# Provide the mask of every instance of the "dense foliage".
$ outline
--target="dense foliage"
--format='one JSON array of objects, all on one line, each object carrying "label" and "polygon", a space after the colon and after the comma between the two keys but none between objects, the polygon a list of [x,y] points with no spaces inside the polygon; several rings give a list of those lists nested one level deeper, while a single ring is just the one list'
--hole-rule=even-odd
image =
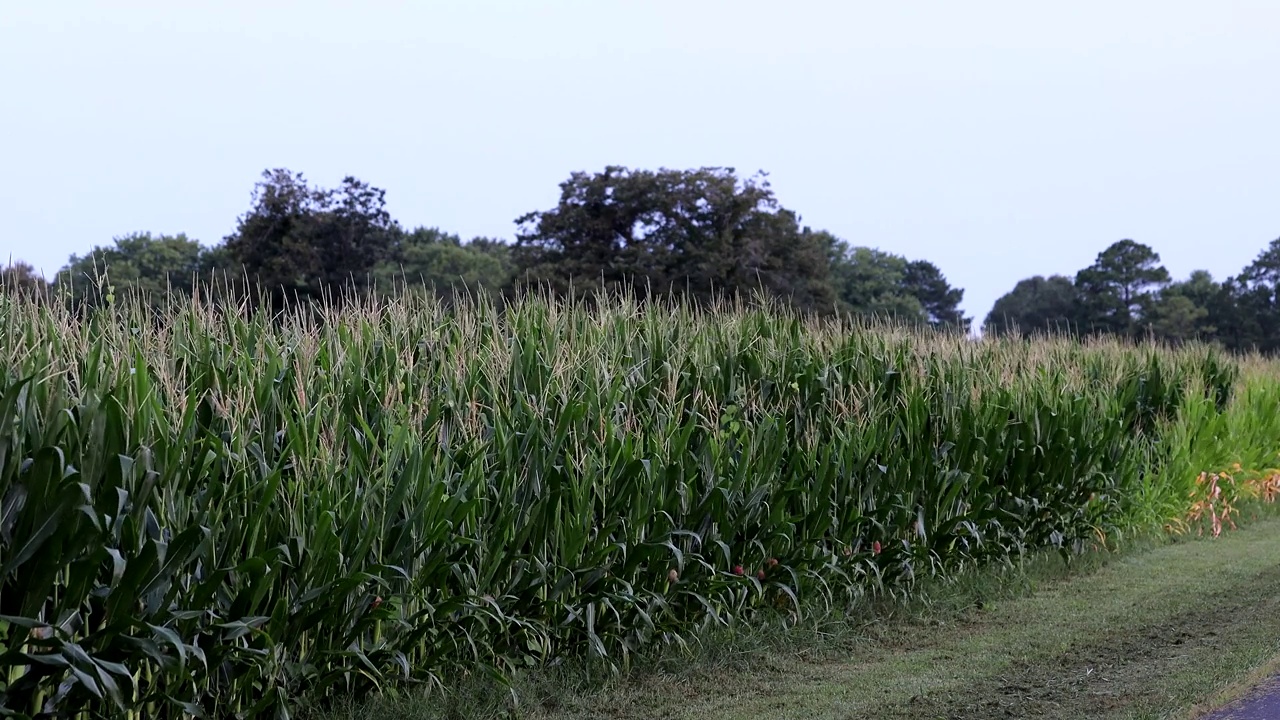
[{"label": "dense foliage", "polygon": [[[730,167],[651,171],[609,167],[598,173],[575,172],[563,183],[556,207],[517,217],[514,241],[485,238],[464,239],[437,228],[404,229],[385,209],[385,191],[348,176],[338,188],[314,187],[299,174],[283,169],[266,171],[234,233],[210,248],[184,237],[132,233],[69,260],[50,285],[78,305],[99,304],[111,297],[143,293],[153,304],[164,304],[170,295],[188,296],[197,284],[222,296],[269,301],[275,308],[292,299],[330,300],[371,287],[382,293],[425,292],[445,300],[482,290],[511,295],[528,286],[577,296],[624,291],[644,297],[681,297],[704,303],[731,294],[764,294],[804,311],[863,316],[944,329],[970,329],[971,320],[960,310],[964,290],[950,285],[937,265],[872,247],[853,245],[825,231],[802,227],[798,215],[780,204],[763,174],[742,179]],[[1240,352],[1280,350],[1280,238],[1237,275],[1218,283],[1203,269],[1175,282],[1152,247],[1125,238],[1102,250],[1093,264],[1075,274],[1025,278],[996,302],[981,325],[984,332],[1028,336],[1051,333],[1157,339],[1175,344],[1201,340]],[[0,270],[0,292],[27,292],[49,288],[27,263],[17,262]]]},{"label": "dense foliage", "polygon": [[[941,271],[929,262],[851,246],[833,235],[801,226],[797,214],[781,206],[763,175],[741,179],[729,168],[648,171],[611,167],[597,174],[575,173],[563,183],[556,207],[520,216],[514,243],[487,238],[463,239],[436,228],[405,229],[386,212],[384,191],[348,176],[337,189],[312,186],[302,175],[284,169],[268,170],[255,187],[251,208],[238,220],[237,231],[208,249],[183,236],[128,235],[71,260],[54,278],[54,289],[80,305],[101,303],[112,297],[142,293],[152,304],[164,304],[170,294],[189,295],[193,287],[281,306],[287,300],[329,301],[372,286],[382,293],[425,290],[444,299],[481,290],[512,294],[527,286],[578,296],[625,290],[642,296],[678,296],[705,303],[726,295],[761,293],[808,311],[853,313],[941,327],[969,327],[959,308],[964,291],[950,286]],[[44,284],[29,266],[18,264],[0,274],[0,290]]]},{"label": "dense foliage", "polygon": [[561,186],[562,195],[556,209],[520,217],[515,253],[523,273],[518,282],[549,286],[563,293],[573,284],[601,284],[606,288],[685,294],[706,300],[718,293],[745,293],[757,288],[806,308],[832,309],[836,299],[829,282],[825,249],[812,234],[803,232],[795,214],[780,207],[763,177],[740,182],[731,169],[705,169],[689,172],[665,170],[653,172],[611,167],[596,176],[578,172]]},{"label": "dense foliage", "polygon": [[[529,296],[504,306],[463,298],[449,307],[419,293],[271,316],[267,308],[192,300],[155,307],[122,299],[88,311],[34,297],[0,297],[0,633],[0,710],[21,715],[80,709],[162,718],[200,709],[209,717],[275,715],[329,698],[469,671],[510,672],[522,665],[584,655],[619,665],[647,646],[683,643],[702,627],[810,605],[844,607],[867,593],[904,593],[914,580],[1044,547],[1074,548],[1137,521],[1160,524],[1182,508],[1197,459],[1182,416],[1191,407],[1208,427],[1230,407],[1236,365],[1205,349],[1173,351],[1063,342],[977,341],[737,306],[711,311],[619,300],[583,305]],[[1255,401],[1274,416],[1275,393]]]},{"label": "dense foliage", "polygon": [[1028,336],[1049,332],[1082,335],[1105,334],[1134,339],[1152,337],[1175,344],[1195,340],[1210,342],[1234,351],[1280,352],[1280,239],[1276,239],[1240,274],[1217,283],[1206,270],[1195,271],[1186,280],[1173,282],[1153,248],[1130,240],[1118,241],[1102,251],[1092,265],[1079,271],[1074,278],[1057,275],[1021,280],[1012,290],[998,300],[984,322],[987,332]]}]

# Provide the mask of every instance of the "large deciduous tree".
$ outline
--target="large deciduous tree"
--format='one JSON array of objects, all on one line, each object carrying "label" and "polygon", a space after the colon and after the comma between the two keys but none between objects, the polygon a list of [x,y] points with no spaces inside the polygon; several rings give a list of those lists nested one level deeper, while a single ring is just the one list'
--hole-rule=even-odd
[{"label": "large deciduous tree", "polygon": [[993,334],[1019,334],[1025,337],[1039,333],[1071,333],[1077,321],[1079,304],[1075,285],[1071,279],[1057,274],[1048,277],[1036,276],[1019,281],[1011,291],[998,299],[985,319],[984,331]]},{"label": "large deciduous tree", "polygon": [[794,213],[781,207],[762,174],[741,181],[732,168],[645,171],[612,166],[597,174],[577,172],[561,185],[561,197],[555,209],[522,215],[513,252],[517,285],[539,284],[564,293],[572,286],[583,288],[625,288],[638,293],[674,291],[705,299],[716,293],[748,293],[759,289],[805,308],[830,310],[836,302],[828,279],[825,249],[812,234],[803,232]]},{"label": "large deciduous tree", "polygon": [[344,288],[366,286],[370,271],[385,258],[398,228],[385,208],[385,191],[348,176],[337,189],[311,188],[301,174],[278,168],[264,172],[262,181],[255,187],[251,209],[240,218],[236,232],[224,241],[228,253],[250,278],[278,300],[294,296],[314,299]]}]

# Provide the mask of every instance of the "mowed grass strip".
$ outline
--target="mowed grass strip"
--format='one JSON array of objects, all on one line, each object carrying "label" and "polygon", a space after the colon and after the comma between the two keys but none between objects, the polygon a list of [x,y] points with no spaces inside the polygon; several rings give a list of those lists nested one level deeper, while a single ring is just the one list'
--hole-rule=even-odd
[{"label": "mowed grass strip", "polygon": [[[514,715],[533,718],[695,718],[699,719],[802,718],[806,720],[868,718],[1177,718],[1193,716],[1192,708],[1221,703],[1240,690],[1240,681],[1272,660],[1280,648],[1280,521],[1266,518],[1213,541],[1184,539],[1109,559],[1099,558],[1093,571],[1044,571],[1035,592],[955,613],[937,612],[871,629],[870,637],[840,658],[805,645],[754,660],[747,667],[711,664],[666,674],[640,673],[598,693],[562,695],[550,703],[516,703]],[[375,708],[380,717],[435,717],[438,710],[404,701]],[[980,596],[981,588],[964,591]]]}]

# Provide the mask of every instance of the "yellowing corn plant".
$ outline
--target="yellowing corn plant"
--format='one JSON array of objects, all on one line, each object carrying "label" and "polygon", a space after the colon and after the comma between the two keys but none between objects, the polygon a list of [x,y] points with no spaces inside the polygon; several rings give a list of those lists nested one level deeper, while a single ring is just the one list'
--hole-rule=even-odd
[{"label": "yellowing corn plant", "polygon": [[1250,501],[1257,501],[1267,504],[1274,503],[1280,494],[1280,470],[1270,469],[1259,472],[1247,472],[1237,463],[1228,471],[1201,473],[1196,479],[1196,486],[1190,493],[1191,501],[1185,526],[1178,529],[1197,528],[1198,534],[1204,534],[1206,526],[1213,537],[1219,537],[1226,528],[1236,529],[1235,517],[1239,514],[1241,504]]},{"label": "yellowing corn plant", "polygon": [[56,302],[0,295],[0,713],[14,717],[286,717],[309,705],[413,683],[443,684],[456,672],[509,673],[523,666],[583,655],[621,666],[647,646],[684,643],[706,625],[751,621],[752,614],[844,605],[867,593],[907,593],[916,577],[946,575],[974,562],[1004,562],[1032,548],[1078,549],[1101,533],[1181,516],[1190,479],[1167,480],[1185,407],[1216,418],[1227,414],[1239,371],[1234,363],[1204,348],[1175,351],[1056,341],[982,341],[792,316],[779,310],[731,304],[705,313],[683,305],[639,307],[620,300],[587,307],[532,296],[504,306],[478,299],[446,308],[424,298],[370,299],[338,309],[307,308],[274,317],[233,305],[189,301],[161,310],[127,302],[80,314]]}]

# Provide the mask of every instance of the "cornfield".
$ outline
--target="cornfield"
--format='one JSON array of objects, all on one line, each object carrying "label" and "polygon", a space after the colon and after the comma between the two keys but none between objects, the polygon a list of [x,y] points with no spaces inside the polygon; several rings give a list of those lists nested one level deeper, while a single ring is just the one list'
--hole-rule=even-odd
[{"label": "cornfield", "polygon": [[[533,296],[504,305],[480,297],[445,308],[429,298],[405,296],[275,315],[197,299],[158,309],[127,301],[80,314],[55,302],[0,295],[0,667],[0,714],[17,717],[283,717],[328,701],[412,684],[445,685],[459,672],[507,675],[524,667],[584,656],[621,668],[646,647],[683,644],[707,626],[909,592],[914,580],[1053,546],[1068,554],[1119,530],[1167,523],[1180,512],[1200,470],[1184,415],[1193,407],[1198,423],[1227,422],[1240,381],[1238,363],[1202,347],[1179,350],[1050,340],[995,342],[795,315],[742,302],[707,311],[683,305],[639,306],[620,299],[590,307]],[[1280,447],[1280,429],[1271,427],[1249,447]],[[1276,414],[1272,391],[1257,412]]]}]

